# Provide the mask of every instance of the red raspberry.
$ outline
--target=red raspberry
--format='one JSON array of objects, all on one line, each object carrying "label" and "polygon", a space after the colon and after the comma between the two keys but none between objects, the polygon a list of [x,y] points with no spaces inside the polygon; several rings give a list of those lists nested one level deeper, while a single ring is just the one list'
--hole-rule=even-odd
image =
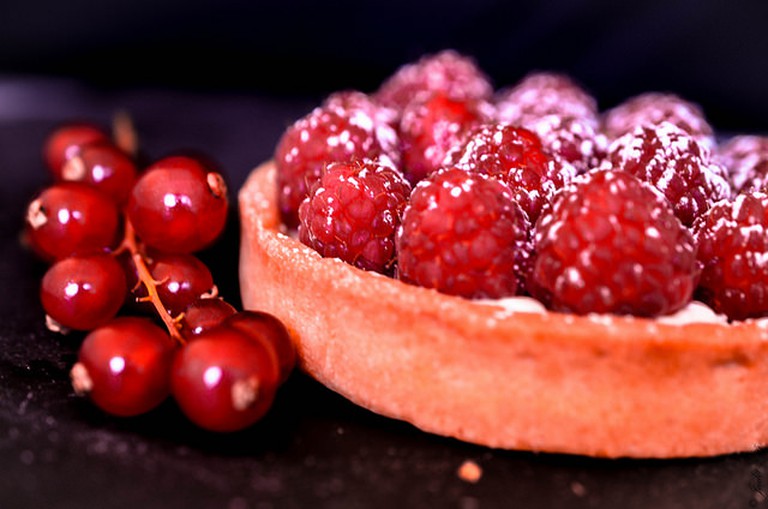
[{"label": "red raspberry", "polygon": [[543,214],[534,231],[534,252],[527,290],[553,310],[584,314],[593,312],[652,316],[670,313],[680,309],[690,301],[697,275],[696,250],[692,235],[674,215],[666,202],[651,188],[626,172],[593,171],[575,179],[573,184],[565,188],[556,196],[551,209]]},{"label": "red raspberry", "polygon": [[499,121],[521,126],[534,132],[539,136],[546,151],[564,164],[572,165],[580,174],[598,166],[604,154],[607,143],[606,138],[600,131],[597,104],[594,98],[569,77],[561,74],[549,72],[537,72],[528,75],[515,86],[500,92],[496,97],[497,117]]},{"label": "red raspberry", "polygon": [[398,155],[395,149],[397,145],[397,135],[392,127],[373,118],[365,110],[358,108],[343,108],[338,104],[317,108],[287,129],[278,144],[275,155],[278,171],[279,203],[284,222],[290,226],[295,226],[298,222],[297,210],[314,183],[318,180],[325,165],[330,162],[369,158],[374,159],[383,155],[390,157],[397,164]]},{"label": "red raspberry", "polygon": [[730,196],[730,187],[724,176],[724,170],[710,161],[708,151],[699,146],[695,139],[679,128],[668,122],[663,122],[655,126],[639,127],[613,142],[609,149],[609,158],[614,168],[626,171],[652,185],[661,192],[672,206],[677,216],[685,226],[690,226],[696,218],[710,208],[715,202]]},{"label": "red raspberry", "polygon": [[[344,111],[358,109],[362,110],[378,122],[384,124],[388,124],[396,127],[398,120],[398,114],[394,109],[381,105],[370,96],[362,92],[354,90],[346,90],[333,93],[326,98],[322,105],[323,107],[334,110],[340,110]],[[390,147],[386,147],[387,151],[391,151]]]},{"label": "red raspberry", "polygon": [[736,136],[720,146],[719,153],[722,161],[728,172],[730,180],[735,191],[747,191],[755,189],[765,190],[768,183],[768,136],[746,135]]},{"label": "red raspberry", "polygon": [[398,277],[404,281],[455,295],[471,298],[498,298],[514,295],[518,290],[519,278],[529,253],[529,224],[523,212],[513,199],[511,193],[503,183],[486,175],[470,173],[456,168],[438,171],[417,185],[405,210],[402,225],[397,237],[398,261]]},{"label": "red raspberry", "polygon": [[303,202],[299,210],[299,236],[301,241],[326,257],[336,257],[359,268],[384,273],[389,272],[394,262],[395,254],[395,233],[411,189],[409,183],[394,169],[381,163],[353,161],[348,163],[333,163],[328,165],[311,193]]},{"label": "red raspberry", "polygon": [[526,126],[548,115],[553,115],[563,118],[572,118],[597,120],[598,111],[596,100],[569,77],[562,74],[550,72],[537,72],[527,75],[514,87],[498,92],[496,99],[496,104],[499,121]]},{"label": "red raspberry", "polygon": [[437,92],[445,94],[454,99],[489,99],[494,91],[488,78],[482,73],[473,60],[450,49],[436,54],[423,57],[416,62],[401,67],[397,72],[384,82],[376,94],[377,102],[401,112],[410,101],[425,92]]},{"label": "red raspberry", "polygon": [[465,146],[448,155],[453,165],[467,171],[494,176],[508,185],[516,202],[520,205],[532,224],[536,222],[543,208],[550,200],[555,191],[560,188],[572,178],[571,168],[555,164],[544,154],[540,140],[535,134],[523,128],[505,124],[478,126],[467,133]]},{"label": "red raspberry", "polygon": [[475,101],[451,99],[444,94],[432,94],[413,101],[404,110],[400,124],[403,166],[406,176],[413,185],[442,166],[450,149],[459,144],[467,130],[486,121],[490,116],[484,107],[488,104]]},{"label": "red raspberry", "polygon": [[665,121],[670,122],[693,136],[700,144],[710,149],[715,146],[713,130],[700,107],[673,94],[650,92],[633,97],[606,112],[604,119],[604,128],[610,139],[615,139],[643,125],[656,125]]},{"label": "red raspberry", "polygon": [[768,316],[768,247],[768,195],[760,192],[739,195],[734,201],[722,201],[714,206],[694,223],[693,230],[698,246],[698,259],[703,266],[697,297],[708,304],[717,312],[723,313],[733,320]]}]

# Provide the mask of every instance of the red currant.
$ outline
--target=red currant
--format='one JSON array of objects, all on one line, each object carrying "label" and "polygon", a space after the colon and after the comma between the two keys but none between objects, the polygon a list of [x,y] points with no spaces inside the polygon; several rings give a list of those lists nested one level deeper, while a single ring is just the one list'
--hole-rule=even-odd
[{"label": "red currant", "polygon": [[126,281],[122,266],[108,253],[84,256],[75,256],[63,259],[52,265],[43,277],[40,294],[42,305],[48,316],[63,327],[79,330],[90,330],[106,323],[116,315],[123,303],[126,292]]},{"label": "red currant", "polygon": [[177,254],[151,253],[148,265],[152,276],[157,283],[156,288],[159,297],[169,314],[176,316],[202,295],[212,291],[214,286],[213,277],[207,266],[195,256],[187,254]]},{"label": "red currant", "polygon": [[226,222],[228,203],[226,186],[220,174],[211,170],[198,159],[185,156],[173,156],[161,160],[150,166],[133,187],[127,210],[129,219],[139,237],[148,246],[168,253],[189,253],[201,250],[211,244],[223,230]]},{"label": "red currant", "polygon": [[67,181],[76,181],[83,182],[98,189],[118,203],[126,203],[137,174],[136,166],[131,157],[115,146],[107,143],[92,143],[81,147],[79,151],[65,162],[61,169],[61,179]]},{"label": "red currant", "polygon": [[237,312],[235,308],[220,298],[199,298],[187,307],[180,322],[181,326],[180,330],[182,335],[187,339],[191,339],[219,325],[227,318]]},{"label": "red currant", "polygon": [[82,146],[88,144],[96,142],[109,142],[109,137],[106,132],[99,127],[89,123],[70,123],[59,127],[52,132],[46,140],[43,151],[43,156],[46,164],[56,180],[60,180],[62,167],[67,160],[77,154]]},{"label": "red currant", "polygon": [[117,243],[119,229],[119,212],[114,202],[100,192],[81,183],[60,183],[45,190],[28,205],[26,221],[28,239],[33,249],[44,259],[53,260],[71,255],[107,251]]},{"label": "red currant", "polygon": [[174,359],[171,372],[171,391],[181,409],[190,420],[205,429],[222,432],[239,430],[253,424],[267,412],[273,400],[278,382],[279,372],[272,353],[263,343],[251,340],[245,332],[229,327],[217,327],[202,334],[179,350]]},{"label": "red currant", "polygon": [[225,325],[245,332],[250,337],[265,344],[274,351],[280,370],[280,381],[284,382],[292,371],[296,363],[296,349],[284,324],[276,317],[265,312],[245,310],[237,313],[226,319]]},{"label": "red currant", "polygon": [[78,361],[72,369],[71,374],[74,388],[79,394],[87,393],[96,405],[108,413],[120,416],[132,416],[144,413],[159,405],[169,394],[169,374],[175,345],[171,339],[162,329],[146,319],[131,317],[120,317],[88,334],[79,350]]}]

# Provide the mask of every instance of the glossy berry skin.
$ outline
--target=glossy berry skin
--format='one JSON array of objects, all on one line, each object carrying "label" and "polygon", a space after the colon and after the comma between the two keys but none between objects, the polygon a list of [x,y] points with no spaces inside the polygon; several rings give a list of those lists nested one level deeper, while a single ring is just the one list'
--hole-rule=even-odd
[{"label": "glossy berry skin", "polygon": [[556,196],[550,209],[542,215],[534,231],[534,253],[527,287],[532,295],[554,310],[579,314],[594,313],[629,314],[639,316],[654,316],[675,312],[690,302],[698,274],[695,243],[689,230],[681,224],[666,201],[650,187],[626,172],[594,171],[577,178]]},{"label": "glossy berry skin", "polygon": [[137,176],[137,168],[131,157],[114,145],[107,143],[92,143],[81,146],[77,153],[66,161],[62,167],[60,176],[62,180],[82,182],[97,189],[114,200],[117,204],[124,204],[127,200],[134,182]]},{"label": "glossy berry skin", "polygon": [[381,85],[374,97],[382,105],[401,111],[415,98],[437,92],[458,100],[489,100],[493,92],[493,88],[488,77],[484,75],[475,62],[470,58],[451,50],[446,50],[435,54],[425,56],[415,62],[401,67]]},{"label": "glossy berry skin", "polygon": [[237,312],[235,308],[220,298],[199,298],[193,302],[184,310],[184,314],[180,323],[180,331],[183,337],[187,339],[191,339],[211,329],[220,325],[223,321]]},{"label": "glossy berry skin", "polygon": [[227,217],[228,203],[226,186],[220,174],[212,171],[198,159],[186,156],[172,156],[160,160],[150,166],[142,175],[133,187],[127,208],[128,218],[140,238],[147,246],[168,253],[192,253],[209,246],[223,231]]},{"label": "glossy berry skin", "polygon": [[277,317],[265,312],[245,310],[228,317],[224,323],[225,326],[243,331],[253,340],[259,341],[274,351],[279,369],[279,379],[281,383],[285,382],[295,367],[297,359],[296,350],[289,333],[284,324]]},{"label": "glossy berry skin", "polygon": [[685,226],[690,226],[696,218],[708,210],[715,202],[730,197],[731,191],[724,169],[710,161],[709,152],[701,147],[694,138],[681,129],[668,122],[662,122],[658,125],[639,127],[613,142],[609,148],[609,158],[613,168],[625,171],[650,184],[662,193],[673,208],[677,216]]},{"label": "glossy berry skin", "polygon": [[516,295],[519,285],[519,279],[529,254],[529,224],[525,214],[514,201],[511,192],[504,183],[487,176],[454,168],[437,172],[417,185],[405,210],[401,227],[397,237],[398,261],[398,277],[406,282],[469,298],[498,298]]},{"label": "glossy berry skin", "polygon": [[44,190],[28,207],[26,221],[26,232],[31,246],[45,260],[54,260],[72,255],[107,251],[116,245],[120,231],[120,215],[114,202],[98,191],[82,183],[59,183]]},{"label": "glossy berry skin", "polygon": [[166,332],[147,319],[132,317],[120,317],[88,334],[80,347],[77,364],[72,369],[73,384],[78,393],[86,393],[97,406],[109,414],[120,416],[134,416],[148,412],[166,399],[169,393],[169,373],[175,347],[174,342]]},{"label": "glossy berry skin", "polygon": [[61,180],[62,167],[67,160],[77,154],[82,146],[94,143],[109,143],[110,139],[107,133],[98,126],[88,123],[69,123],[61,126],[52,131],[46,139],[43,150],[43,155],[46,165],[56,180]]},{"label": "glossy berry skin", "polygon": [[75,256],[59,260],[49,268],[42,280],[40,295],[43,308],[50,317],[64,327],[77,330],[90,330],[106,323],[114,317],[122,306],[126,292],[126,282],[122,266],[109,254],[98,254],[97,255]]},{"label": "glossy berry skin", "polygon": [[467,133],[464,145],[449,156],[453,165],[467,171],[492,176],[507,184],[515,200],[527,215],[530,222],[535,223],[544,207],[549,203],[555,191],[565,185],[574,175],[573,167],[555,164],[544,152],[539,138],[529,130],[507,124],[490,124],[474,128]]},{"label": "glossy berry skin", "polygon": [[303,202],[299,210],[299,238],[305,244],[311,247],[325,257],[336,257],[359,268],[384,273],[390,272],[395,258],[395,232],[399,225],[403,209],[410,194],[411,187],[401,174],[389,166],[371,162],[354,161],[349,163],[335,163],[329,164],[310,196]]},{"label": "glossy berry skin", "polygon": [[[202,295],[210,292],[214,286],[213,276],[207,266],[195,256],[187,254],[170,254],[157,252],[151,253],[148,262],[148,267],[153,279],[158,282],[156,288],[160,299],[171,316],[175,316],[182,312]],[[139,296],[146,293],[142,288],[139,292]]]},{"label": "glossy berry skin", "polygon": [[694,223],[693,230],[698,246],[697,257],[703,268],[696,296],[712,307],[716,312],[725,314],[731,321],[768,316],[768,268],[766,264],[768,257],[768,195],[763,192],[740,193],[733,201],[720,201]]},{"label": "glossy berry skin", "polygon": [[397,134],[390,125],[376,119],[365,109],[354,107],[345,109],[343,101],[331,101],[329,105],[316,109],[296,122],[285,131],[276,148],[275,159],[278,171],[279,205],[283,220],[288,226],[298,226],[298,207],[319,179],[325,166],[331,162],[347,162],[355,160],[375,159],[386,155],[396,164],[399,157],[395,152],[398,142]]},{"label": "glossy berry skin", "polygon": [[251,425],[261,418],[271,406],[278,383],[279,370],[273,353],[262,343],[251,339],[242,331],[227,327],[217,327],[202,334],[179,349],[174,359],[171,371],[171,391],[183,413],[193,422],[204,429],[221,432],[237,431]]}]

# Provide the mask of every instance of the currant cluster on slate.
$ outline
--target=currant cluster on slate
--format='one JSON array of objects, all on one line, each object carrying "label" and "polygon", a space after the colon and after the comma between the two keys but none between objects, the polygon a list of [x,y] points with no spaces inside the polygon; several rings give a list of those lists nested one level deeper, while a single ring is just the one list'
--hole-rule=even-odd
[{"label": "currant cluster on slate", "polygon": [[286,226],[297,227],[300,240],[323,255],[337,257],[360,268],[380,272],[409,283],[468,298],[501,298],[516,295],[531,295],[552,310],[584,314],[593,312],[654,316],[675,313],[696,298],[733,320],[768,316],[768,137],[740,136],[719,145],[700,107],[672,94],[644,93],[602,112],[595,99],[570,78],[554,72],[533,72],[512,87],[496,91],[474,61],[453,51],[444,51],[402,67],[370,95],[355,91],[337,93],[286,130],[275,151],[280,207]]},{"label": "currant cluster on slate", "polygon": [[219,297],[209,268],[193,254],[211,245],[223,230],[227,217],[228,199],[225,181],[206,159],[181,155],[166,157],[140,170],[135,160],[135,135],[129,123],[116,121],[114,138],[98,126],[81,123],[65,124],[51,133],[44,146],[44,158],[54,182],[30,202],[27,212],[25,237],[32,250],[51,265],[43,277],[40,294],[49,329],[87,331],[71,374],[73,386],[78,394],[87,394],[97,406],[114,415],[131,416],[148,412],[171,395],[190,420],[203,428],[216,431],[233,431],[247,427],[268,412],[279,384],[285,380],[295,363],[295,350],[286,329],[280,321],[267,313],[239,311]]}]

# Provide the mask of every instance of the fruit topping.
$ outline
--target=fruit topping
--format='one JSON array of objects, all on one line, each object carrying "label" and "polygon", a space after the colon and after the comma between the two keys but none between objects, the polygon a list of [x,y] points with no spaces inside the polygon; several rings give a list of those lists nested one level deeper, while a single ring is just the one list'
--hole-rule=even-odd
[{"label": "fruit topping", "polygon": [[560,188],[573,177],[573,168],[550,160],[544,153],[540,140],[535,134],[525,129],[506,124],[477,126],[467,134],[463,145],[449,155],[450,162],[458,168],[468,171],[492,176],[507,184],[515,200],[526,214],[531,224],[536,222],[543,208],[550,200],[555,191]]},{"label": "fruit topping", "polygon": [[381,85],[375,96],[377,102],[401,112],[411,101],[424,93],[438,92],[458,100],[486,100],[492,98],[493,88],[488,78],[483,74],[473,60],[454,51],[448,50],[436,54],[424,56],[416,62],[403,66]]},{"label": "fruit topping", "polygon": [[395,233],[400,223],[401,214],[412,188],[399,172],[388,165],[377,162],[354,161],[347,163],[333,163],[327,166],[311,193],[303,202],[299,210],[299,239],[325,257],[336,257],[362,269],[390,274],[395,258]]},{"label": "fruit topping", "polygon": [[768,196],[761,191],[738,195],[733,201],[720,201],[694,223],[693,230],[698,246],[698,259],[703,268],[697,294],[700,299],[710,305],[716,312],[723,313],[733,320],[768,316],[768,212]]},{"label": "fruit topping", "polygon": [[469,298],[497,298],[514,295],[518,292],[520,275],[529,253],[529,225],[526,215],[515,201],[509,188],[500,181],[483,174],[469,172],[456,168],[438,171],[417,185],[404,212],[402,225],[397,237],[398,261],[398,277],[406,282]]},{"label": "fruit topping", "polygon": [[403,112],[399,129],[402,146],[403,170],[410,183],[414,184],[443,166],[448,153],[452,148],[460,143],[465,134],[470,128],[487,122],[491,116],[488,104],[474,100],[454,99],[443,93],[436,93],[422,96],[410,102]]},{"label": "fruit topping", "polygon": [[692,235],[680,222],[664,199],[650,187],[628,173],[620,171],[592,171],[576,179],[555,196],[551,209],[543,213],[534,230],[534,253],[531,264],[532,269],[527,285],[528,291],[551,309],[582,314],[593,312],[653,316],[678,311],[690,301],[697,279],[696,250]]},{"label": "fruit topping", "polygon": [[700,144],[709,149],[715,146],[713,130],[700,107],[693,103],[685,100],[674,94],[653,92],[648,92],[628,99],[624,102],[607,111],[604,116],[604,126],[606,133],[611,140],[619,137],[633,130],[638,126],[655,125],[665,121],[673,124],[695,138]]},{"label": "fruit topping", "polygon": [[614,168],[626,171],[652,185],[661,192],[672,206],[677,216],[685,226],[690,226],[696,218],[707,210],[717,201],[730,196],[730,186],[724,175],[725,170],[711,161],[707,150],[700,147],[694,138],[681,129],[668,122],[662,122],[656,125],[640,126],[614,141],[609,148],[609,158]]},{"label": "fruit topping", "polygon": [[718,153],[728,172],[729,177],[735,191],[747,191],[755,189],[765,190],[768,183],[768,136],[750,135],[739,135],[732,138],[720,146]]},{"label": "fruit topping", "polygon": [[552,115],[563,118],[591,119],[596,120],[598,113],[597,104],[594,98],[569,77],[562,74],[549,72],[534,72],[524,77],[519,83],[512,87],[499,92],[496,97],[496,104],[498,119],[503,122],[526,126],[536,122],[544,117]]},{"label": "fruit topping", "polygon": [[335,100],[329,106],[317,108],[288,128],[281,138],[276,149],[275,158],[279,171],[279,203],[284,222],[290,226],[297,226],[299,206],[321,175],[326,164],[330,162],[347,162],[358,159],[375,159],[381,156],[387,156],[396,164],[399,158],[395,150],[398,138],[393,128],[386,123],[378,120],[365,108],[356,107],[344,108],[341,100]]}]

